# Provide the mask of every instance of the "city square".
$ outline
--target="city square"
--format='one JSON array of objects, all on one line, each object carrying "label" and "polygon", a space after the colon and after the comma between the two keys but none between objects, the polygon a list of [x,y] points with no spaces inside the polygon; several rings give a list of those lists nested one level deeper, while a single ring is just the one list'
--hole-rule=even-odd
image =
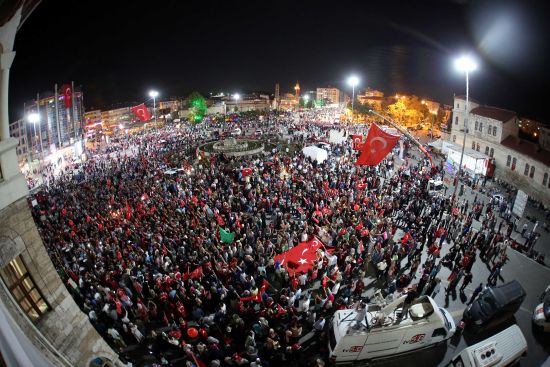
[{"label": "city square", "polygon": [[[488,52],[487,39],[516,26],[538,8],[485,5],[498,20],[480,44],[473,43],[462,52],[436,57],[445,73],[426,81],[407,81],[405,70],[386,65],[401,81],[375,76],[380,64],[360,57],[337,75],[313,67],[301,77],[293,62],[278,67],[297,76],[257,69],[251,64],[231,73],[231,83],[219,75],[193,81],[197,74],[191,67],[224,68],[216,61],[178,59],[190,69],[185,80],[175,83],[174,74],[151,67],[137,83],[143,90],[123,86],[125,71],[114,64],[96,65],[101,76],[79,72],[35,76],[15,54],[14,39],[18,50],[35,45],[36,30],[50,21],[44,17],[69,9],[36,1],[11,1],[2,9],[2,76],[0,128],[0,353],[0,366],[327,366],[331,365],[416,366],[549,366],[550,349],[550,232],[550,126],[544,109],[533,107],[530,97],[496,108],[492,102],[507,103],[509,93],[479,86],[495,73],[490,64],[503,55]],[[286,6],[269,15],[254,7],[210,8],[213,26],[217,16],[240,19],[233,40],[240,43],[259,19],[288,19]],[[398,35],[382,39],[390,46],[418,32],[402,17],[402,24],[383,23]],[[432,8],[433,14],[447,14],[449,6],[471,21],[472,4],[459,3]],[[288,49],[315,55],[324,55],[313,43]],[[357,13],[386,14],[390,8],[357,8]],[[106,70],[116,88],[97,87]],[[114,5],[106,23],[127,11]],[[170,42],[162,22],[153,30]],[[320,20],[333,15],[319,9],[311,12]],[[263,48],[242,48],[243,54],[257,55]],[[177,11],[180,5],[161,4],[160,9]],[[388,60],[400,59],[399,52],[391,52]],[[441,51],[434,37],[428,43]],[[8,111],[8,86],[13,94]]]}]

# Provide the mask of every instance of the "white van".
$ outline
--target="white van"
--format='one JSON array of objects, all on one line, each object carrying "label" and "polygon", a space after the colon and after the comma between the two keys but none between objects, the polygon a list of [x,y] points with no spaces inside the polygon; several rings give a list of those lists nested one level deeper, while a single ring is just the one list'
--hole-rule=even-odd
[{"label": "white van", "polygon": [[536,329],[546,332],[550,332],[550,284],[541,295],[539,299],[541,303],[537,305],[533,313],[532,321]]},{"label": "white van", "polygon": [[484,340],[465,349],[453,358],[448,366],[453,367],[501,367],[513,365],[527,352],[527,343],[525,338],[517,324],[512,326],[498,333],[491,337]]},{"label": "white van", "polygon": [[331,362],[338,364],[352,364],[357,361],[362,361],[390,357],[431,347],[443,343],[452,336],[456,329],[453,319],[448,311],[437,306],[433,299],[427,296],[420,297],[412,303],[408,309],[406,318],[401,315],[406,294],[389,303],[380,305],[370,304],[365,318],[357,328],[356,324],[356,310],[339,310],[334,314],[329,327],[329,350]]}]

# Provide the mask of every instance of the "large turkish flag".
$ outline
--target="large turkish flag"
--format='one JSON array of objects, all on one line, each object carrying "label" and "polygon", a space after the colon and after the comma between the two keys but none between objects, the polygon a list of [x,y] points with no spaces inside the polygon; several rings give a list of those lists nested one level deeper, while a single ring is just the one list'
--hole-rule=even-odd
[{"label": "large turkish flag", "polygon": [[287,251],[274,257],[274,262],[279,262],[281,266],[285,267],[288,271],[290,275],[294,275],[297,273],[306,273],[308,270],[313,269],[313,263],[317,258],[317,250],[323,247],[321,241],[315,237],[311,241],[303,242]]},{"label": "large turkish flag", "polygon": [[147,108],[146,107],[144,103],[141,104],[137,106],[131,107],[131,111],[143,122],[148,120],[151,119],[151,114]]},{"label": "large turkish flag", "polygon": [[64,99],[64,107],[66,108],[70,108],[72,105],[72,89],[70,84],[63,84],[61,88],[61,94],[63,95]]},{"label": "large turkish flag", "polygon": [[382,161],[393,148],[400,138],[400,136],[395,136],[384,131],[377,125],[373,123],[370,129],[359,158],[356,162],[356,165],[365,165],[376,166]]},{"label": "large turkish flag", "polygon": [[355,150],[362,150],[364,146],[365,140],[365,136],[359,135],[351,135],[352,143],[352,149]]}]

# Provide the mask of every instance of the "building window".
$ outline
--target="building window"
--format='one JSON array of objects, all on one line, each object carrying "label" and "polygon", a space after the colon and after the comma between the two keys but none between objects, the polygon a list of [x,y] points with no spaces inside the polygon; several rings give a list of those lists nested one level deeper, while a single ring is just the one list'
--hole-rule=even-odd
[{"label": "building window", "polygon": [[479,125],[479,131],[482,132],[482,129],[483,125],[481,122]]},{"label": "building window", "polygon": [[453,135],[452,137],[452,141],[455,142],[456,140],[456,135]]},{"label": "building window", "polygon": [[530,166],[528,166],[530,165],[526,163],[525,165],[524,174],[526,176],[528,175]]},{"label": "building window", "polygon": [[529,177],[532,178],[534,177],[535,170],[535,167],[533,166],[532,165],[530,170]]},{"label": "building window", "polygon": [[457,109],[460,108],[460,104],[458,102],[457,105]]},{"label": "building window", "polygon": [[494,148],[490,148],[490,151],[489,156],[492,157],[494,156]]},{"label": "building window", "polygon": [[480,149],[480,145],[478,142],[477,145],[476,149],[479,153]]},{"label": "building window", "polygon": [[0,273],[5,283],[13,296],[21,308],[34,323],[51,308],[50,307],[37,287],[32,277],[28,271],[24,262],[21,256],[16,256],[5,268],[0,271]]},{"label": "building window", "polygon": [[517,161],[515,157],[512,159],[512,168],[511,166],[512,171],[514,171],[516,167],[516,163]]},{"label": "building window", "polygon": [[478,128],[478,121],[475,121],[475,126],[474,130],[477,130]]},{"label": "building window", "polygon": [[506,166],[509,167],[510,167],[511,161],[511,157],[509,154],[507,157],[507,161]]},{"label": "building window", "polygon": [[455,119],[455,125],[458,125],[458,116],[456,116]]},{"label": "building window", "polygon": [[545,186],[546,186],[548,179],[548,174],[549,173],[545,172],[543,178],[542,185]]},{"label": "building window", "polygon": [[489,153],[489,148],[487,145],[485,149],[485,154],[488,155]]},{"label": "building window", "polygon": [[472,141],[472,149],[476,149],[475,148],[476,144],[475,146],[475,141]]},{"label": "building window", "polygon": [[496,136],[497,131],[497,127],[495,126],[493,126],[493,131],[492,132],[493,136]]}]

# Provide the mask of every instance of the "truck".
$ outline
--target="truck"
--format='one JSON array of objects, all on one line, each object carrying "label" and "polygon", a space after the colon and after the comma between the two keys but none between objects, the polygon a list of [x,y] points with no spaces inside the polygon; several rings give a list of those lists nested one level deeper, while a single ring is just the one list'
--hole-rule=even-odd
[{"label": "truck", "polygon": [[527,343],[523,334],[517,325],[513,325],[508,328],[480,342],[466,348],[454,357],[448,365],[450,367],[498,367],[511,366],[518,362],[527,351]]},{"label": "truck", "polygon": [[430,296],[422,296],[413,301],[403,315],[404,303],[407,296],[403,295],[394,300],[380,303],[369,304],[364,320],[357,321],[357,310],[349,309],[336,311],[329,325],[329,336],[328,345],[330,360],[333,364],[342,365],[379,359],[405,354],[443,344],[453,335],[456,329],[453,318],[447,310],[438,306]]}]

